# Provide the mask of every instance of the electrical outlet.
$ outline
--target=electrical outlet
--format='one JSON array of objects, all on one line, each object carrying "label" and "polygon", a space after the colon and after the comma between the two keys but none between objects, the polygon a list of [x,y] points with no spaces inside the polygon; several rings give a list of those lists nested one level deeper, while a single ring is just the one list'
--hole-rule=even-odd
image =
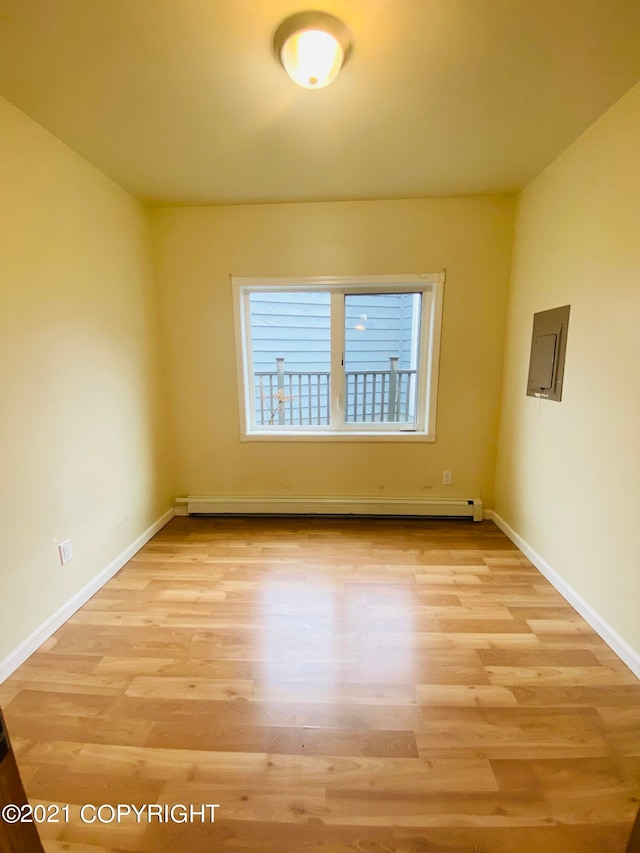
[{"label": "electrical outlet", "polygon": [[452,472],[450,471],[443,471],[442,476],[442,483],[446,485],[450,485],[452,482]]},{"label": "electrical outlet", "polygon": [[72,540],[68,539],[60,543],[58,547],[61,566],[67,563],[72,560],[73,556],[71,541]]}]

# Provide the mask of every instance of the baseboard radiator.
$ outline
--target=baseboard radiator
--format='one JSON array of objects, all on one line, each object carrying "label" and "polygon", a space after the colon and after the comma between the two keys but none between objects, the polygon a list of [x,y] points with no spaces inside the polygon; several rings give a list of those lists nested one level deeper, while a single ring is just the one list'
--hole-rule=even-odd
[{"label": "baseboard radiator", "polygon": [[271,515],[369,515],[400,516],[467,518],[477,521],[483,520],[483,504],[480,498],[460,499],[386,499],[353,497],[349,498],[305,497],[227,497],[190,496],[176,499],[176,515],[248,515],[252,514]]}]

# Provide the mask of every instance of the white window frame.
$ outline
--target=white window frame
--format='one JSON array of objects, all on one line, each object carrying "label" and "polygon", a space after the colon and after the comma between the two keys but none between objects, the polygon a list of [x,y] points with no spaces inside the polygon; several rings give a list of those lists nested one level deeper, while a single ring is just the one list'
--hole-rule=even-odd
[{"label": "white window frame", "polygon": [[[233,296],[239,407],[241,439],[245,441],[320,440],[357,441],[436,441],[436,410],[443,293],[445,273],[436,274],[357,276],[290,277],[262,278],[231,276]],[[331,422],[328,426],[271,426],[267,428],[256,426],[250,322],[250,293],[265,291],[322,291],[330,293],[331,315]],[[417,423],[415,428],[398,423],[395,427],[385,423],[352,424],[343,421],[344,391],[344,369],[342,365],[345,335],[344,320],[344,296],[348,294],[397,293],[421,293],[420,342],[418,361],[418,378]]]}]

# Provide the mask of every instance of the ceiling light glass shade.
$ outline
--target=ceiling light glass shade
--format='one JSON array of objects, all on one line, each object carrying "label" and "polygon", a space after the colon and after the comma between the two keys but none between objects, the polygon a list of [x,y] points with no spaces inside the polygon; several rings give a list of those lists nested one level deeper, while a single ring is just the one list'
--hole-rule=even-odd
[{"label": "ceiling light glass shade", "polygon": [[343,59],[343,52],[338,42],[328,33],[318,30],[307,30],[292,36],[286,41],[281,54],[281,60],[285,69],[294,82],[305,88],[322,88],[333,81],[341,68]]},{"label": "ceiling light glass shade", "polygon": [[280,24],[274,36],[274,50],[278,59],[294,82],[305,88],[314,89],[323,88],[334,80],[349,56],[351,45],[349,34],[344,24],[332,15],[322,12],[303,12],[289,17]]}]

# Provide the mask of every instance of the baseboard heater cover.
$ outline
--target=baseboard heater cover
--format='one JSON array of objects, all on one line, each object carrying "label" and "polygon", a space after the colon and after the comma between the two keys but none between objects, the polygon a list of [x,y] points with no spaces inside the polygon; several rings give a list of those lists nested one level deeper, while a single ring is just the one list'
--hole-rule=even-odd
[{"label": "baseboard heater cover", "polygon": [[469,518],[480,522],[483,518],[483,504],[481,498],[459,499],[399,499],[305,497],[227,497],[190,496],[176,499],[176,515],[267,514],[296,515],[382,515]]}]

